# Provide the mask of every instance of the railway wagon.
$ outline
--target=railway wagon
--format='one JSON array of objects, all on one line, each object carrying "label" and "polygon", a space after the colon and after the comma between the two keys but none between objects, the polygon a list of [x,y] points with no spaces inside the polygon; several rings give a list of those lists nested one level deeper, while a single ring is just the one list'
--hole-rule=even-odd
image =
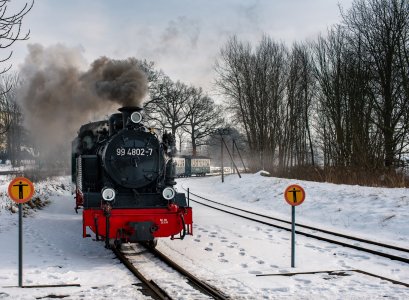
[{"label": "railway wagon", "polygon": [[174,162],[176,162],[176,177],[180,177],[201,176],[205,176],[206,174],[210,173],[210,158],[203,156],[195,156],[185,155],[183,156],[174,157]]}]

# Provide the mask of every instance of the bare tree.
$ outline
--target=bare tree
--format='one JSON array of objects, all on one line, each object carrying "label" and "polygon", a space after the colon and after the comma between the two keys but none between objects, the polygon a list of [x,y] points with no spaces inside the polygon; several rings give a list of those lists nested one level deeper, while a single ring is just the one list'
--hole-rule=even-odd
[{"label": "bare tree", "polygon": [[[0,49],[4,49],[10,47],[14,42],[22,40],[28,40],[30,32],[22,33],[22,22],[24,17],[32,8],[34,4],[34,0],[29,3],[26,2],[23,8],[16,12],[10,12],[10,8],[9,4],[10,0],[0,0]],[[12,51],[10,51],[9,55],[1,59],[0,62],[2,63],[8,60],[12,55]],[[10,66],[4,67],[0,74],[3,74],[11,68],[11,64]]]},{"label": "bare tree", "polygon": [[206,139],[220,127],[223,123],[222,111],[220,106],[215,105],[214,101],[209,97],[203,94],[202,89],[195,89],[194,95],[187,104],[190,112],[187,124],[182,128],[189,134],[192,146],[192,155],[197,156],[197,146],[206,145],[207,143]]},{"label": "bare tree", "polygon": [[14,73],[10,75],[4,74],[0,76],[0,135],[4,135],[9,129],[12,123],[15,116],[15,112],[17,106],[15,102],[15,96],[16,90],[12,88],[18,83],[18,75]]},{"label": "bare tree", "polygon": [[256,130],[259,147],[260,160],[262,163],[261,167],[272,169],[275,163],[277,148],[278,150],[278,155],[279,168],[284,168],[284,134],[282,126],[285,112],[285,96],[286,80],[288,72],[288,66],[286,62],[288,51],[284,44],[276,42],[265,35],[261,40],[255,51],[255,56],[254,81],[252,85],[252,95],[255,95],[253,102],[254,107],[253,126]]},{"label": "bare tree", "polygon": [[314,47],[315,53],[315,75],[320,89],[318,96],[318,126],[317,130],[321,137],[322,147],[324,155],[324,161],[325,165],[333,165],[342,166],[346,165],[349,155],[346,143],[349,138],[347,135],[347,131],[349,120],[346,112],[348,103],[345,89],[346,85],[346,78],[344,70],[345,60],[344,54],[346,46],[345,32],[339,27],[335,27],[328,32],[327,38],[320,37]]},{"label": "bare tree", "polygon": [[227,105],[233,114],[233,117],[238,120],[238,124],[245,132],[251,149],[256,151],[257,143],[254,139],[249,126],[251,116],[249,115],[246,103],[245,86],[246,82],[250,83],[250,68],[251,48],[250,44],[238,41],[237,37],[233,36],[221,50],[220,53],[220,58],[216,61],[215,68],[218,75],[216,83],[222,94],[227,97]]},{"label": "bare tree", "polygon": [[[17,154],[20,150],[19,144],[21,131],[21,114],[20,109],[15,100],[16,87],[15,85],[19,82],[17,73],[6,77],[5,73],[13,66],[11,65],[3,67],[0,71],[1,78],[0,87],[0,135],[3,141],[3,145],[7,145],[7,151],[9,157],[11,155],[13,164],[16,164]],[[0,0],[0,49],[6,49],[13,45],[17,41],[28,40],[30,32],[22,33],[22,22],[24,17],[32,8],[34,4],[34,0],[29,3],[26,2],[23,8],[14,13],[10,8],[9,0]],[[0,63],[4,63],[11,58],[13,51],[10,51],[8,55],[0,58]]]},{"label": "bare tree", "polygon": [[20,108],[16,101],[16,94],[19,82],[19,77],[17,73],[12,73],[10,74],[4,74],[0,76],[0,135],[4,137],[3,141],[5,148],[4,150],[14,166],[19,165],[19,161],[22,131],[23,131],[22,124],[22,116]]},{"label": "bare tree", "polygon": [[254,51],[250,44],[238,41],[236,37],[232,37],[221,51],[219,59],[216,64],[216,70],[218,74],[217,84],[223,94],[227,96],[229,107],[246,134],[250,148],[253,153],[253,157],[260,157],[260,167],[273,165],[277,149],[282,141],[281,123],[282,119],[286,72],[287,68],[285,62],[286,50],[283,44],[277,43],[265,35]]},{"label": "bare tree", "polygon": [[190,114],[188,103],[195,94],[193,87],[190,87],[180,81],[174,82],[167,76],[163,76],[155,83],[155,87],[151,95],[153,100],[145,104],[145,109],[149,115],[149,119],[159,125],[164,130],[169,130],[174,137],[178,129],[186,124]]},{"label": "bare tree", "polygon": [[176,139],[179,144],[179,152],[181,155],[182,151],[183,145],[189,138],[187,136],[186,132],[181,128],[179,128],[176,132]]},{"label": "bare tree", "polygon": [[315,81],[313,73],[313,69],[308,47],[301,44],[294,44],[288,58],[289,69],[286,86],[286,90],[287,98],[285,104],[286,111],[285,111],[282,130],[284,138],[281,144],[282,150],[282,165],[289,167],[310,164],[314,165],[314,148],[312,141],[310,126],[311,118],[311,106],[313,98],[315,94]]},{"label": "bare tree", "polygon": [[380,154],[378,152],[382,148],[379,142],[379,131],[373,123],[374,113],[374,95],[371,89],[372,83],[371,71],[359,42],[355,43],[354,38],[345,28],[338,26],[330,29],[326,38],[320,37],[314,47],[315,74],[319,88],[317,98],[317,133],[320,138],[325,166],[364,168],[374,168],[379,165]]},{"label": "bare tree", "polygon": [[[402,86],[405,99],[409,99],[409,29],[406,25],[401,36],[398,55],[399,59],[399,64],[402,81]],[[401,132],[404,137],[401,141],[400,147],[400,151],[398,159],[401,160],[405,154],[409,152],[408,145],[409,147],[409,105],[406,105],[406,109],[404,112],[402,120],[399,124],[402,128]]]},{"label": "bare tree", "polygon": [[391,166],[397,153],[407,129],[404,123],[404,118],[409,103],[409,99],[404,94],[402,88],[402,71],[399,58],[407,51],[403,42],[407,37],[409,22],[409,2],[405,0],[355,0],[350,10],[343,14],[343,23],[355,37],[354,41],[360,43],[364,57],[372,68],[374,101],[374,107],[376,114],[375,124],[381,130],[383,138],[384,162],[387,167]]}]

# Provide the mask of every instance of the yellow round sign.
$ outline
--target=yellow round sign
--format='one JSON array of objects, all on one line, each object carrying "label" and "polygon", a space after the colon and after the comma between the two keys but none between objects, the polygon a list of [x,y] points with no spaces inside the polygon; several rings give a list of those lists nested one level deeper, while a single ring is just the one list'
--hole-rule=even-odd
[{"label": "yellow round sign", "polygon": [[14,202],[19,203],[24,203],[29,201],[33,195],[34,193],[34,186],[32,182],[26,178],[24,177],[17,177],[10,183],[8,189],[8,193],[10,197]]},{"label": "yellow round sign", "polygon": [[305,192],[303,188],[300,186],[295,184],[287,187],[284,193],[284,197],[287,203],[293,206],[296,206],[302,204],[305,199]]}]

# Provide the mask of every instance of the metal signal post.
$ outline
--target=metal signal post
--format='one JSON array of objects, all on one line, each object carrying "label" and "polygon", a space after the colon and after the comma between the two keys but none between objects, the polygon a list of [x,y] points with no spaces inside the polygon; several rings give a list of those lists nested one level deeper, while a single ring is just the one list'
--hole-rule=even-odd
[{"label": "metal signal post", "polygon": [[8,193],[11,199],[18,204],[19,212],[19,225],[18,236],[19,234],[18,241],[19,245],[18,247],[19,251],[18,256],[18,281],[19,287],[22,287],[23,271],[23,232],[22,228],[23,218],[23,212],[22,203],[28,202],[32,197],[34,193],[34,187],[31,181],[26,178],[22,177],[18,177],[11,181],[8,187]]},{"label": "metal signal post", "polygon": [[18,240],[19,246],[19,250],[18,257],[19,255],[18,262],[19,260],[18,279],[18,283],[19,287],[22,287],[22,277],[23,272],[22,268],[23,264],[23,240],[22,221],[23,223],[22,217],[23,213],[22,212],[22,204],[20,203],[18,204],[19,214],[19,235]]},{"label": "metal signal post", "polygon": [[223,145],[224,139],[223,141],[223,137],[221,134],[221,173],[222,183],[224,183],[224,173],[223,158]]},{"label": "metal signal post", "polygon": [[295,266],[295,206],[291,206],[292,213],[292,217],[291,234],[291,267],[294,268]]},{"label": "metal signal post", "polygon": [[301,186],[297,185],[291,185],[286,188],[286,189],[284,193],[284,197],[287,203],[291,205],[291,212],[292,218],[291,216],[292,221],[291,228],[291,267],[294,268],[295,266],[295,206],[297,206],[303,203],[305,199],[305,192],[303,188]]}]

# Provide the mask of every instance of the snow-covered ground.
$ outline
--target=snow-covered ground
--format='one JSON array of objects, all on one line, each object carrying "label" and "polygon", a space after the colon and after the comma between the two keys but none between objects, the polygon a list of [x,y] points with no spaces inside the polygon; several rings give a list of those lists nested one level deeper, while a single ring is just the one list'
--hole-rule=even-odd
[{"label": "snow-covered ground", "polygon": [[[348,271],[345,276],[322,273],[312,275],[282,276],[255,276],[263,274],[279,274],[291,272],[325,271],[359,269],[404,282],[409,283],[409,265],[300,236],[296,239],[296,268],[290,268],[290,233],[265,226],[191,203],[194,210],[194,236],[189,236],[182,240],[161,239],[158,248],[213,284],[235,299],[409,299],[409,288],[361,274]],[[18,216],[5,209],[10,203],[6,193],[7,186],[11,178],[1,177],[0,182],[0,299],[34,299],[49,296],[68,296],[63,299],[146,299],[135,284],[136,280],[101,243],[82,238],[81,215],[74,212],[74,200],[70,192],[69,178],[59,178],[36,185],[36,193],[42,197],[48,197],[51,202],[49,206],[24,218],[24,285],[63,284],[82,284],[79,287],[42,288],[18,289],[17,248]],[[240,179],[236,176],[228,176],[222,184],[219,177],[178,179],[179,191],[188,186],[191,191],[215,200],[248,209],[290,219],[290,208],[283,198],[285,186],[296,183],[304,187],[307,195],[305,202],[296,208],[298,222],[367,237],[409,248],[409,221],[409,189],[389,189],[327,184],[264,177],[258,174],[246,174]]]}]

